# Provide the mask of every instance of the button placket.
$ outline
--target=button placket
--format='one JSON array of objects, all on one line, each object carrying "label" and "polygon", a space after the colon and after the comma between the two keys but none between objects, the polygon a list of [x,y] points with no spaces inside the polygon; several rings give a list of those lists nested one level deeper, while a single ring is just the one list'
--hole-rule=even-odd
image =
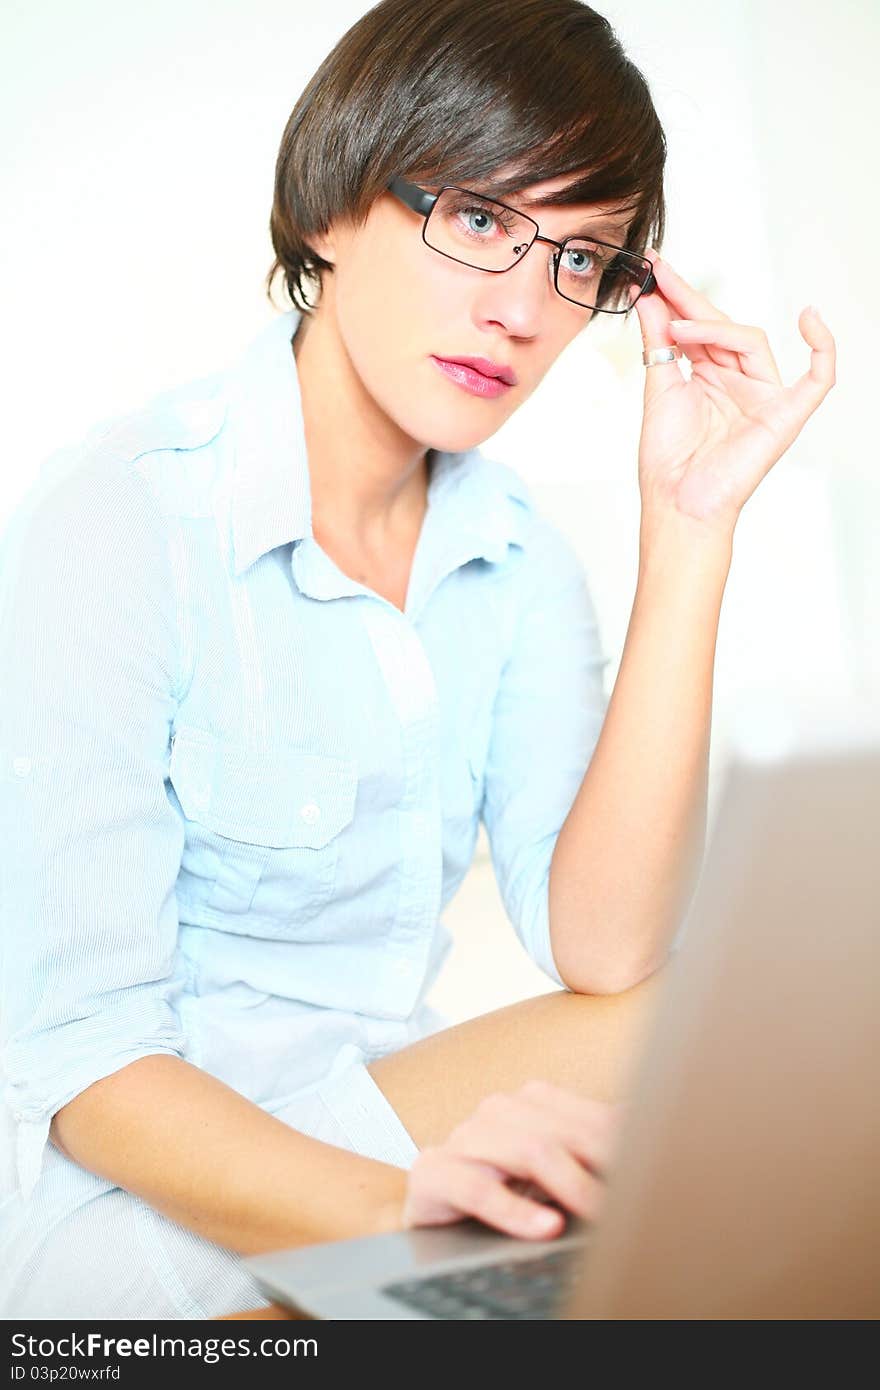
[{"label": "button placket", "polygon": [[388,943],[384,966],[377,982],[374,1004],[377,1013],[403,1017],[411,1011],[422,983],[439,910],[442,882],[442,845],[440,837],[438,755],[439,725],[439,702],[433,672],[419,634],[406,616],[388,605],[370,605],[364,616],[369,636],[400,725],[405,787],[400,803],[401,847],[398,902]]}]

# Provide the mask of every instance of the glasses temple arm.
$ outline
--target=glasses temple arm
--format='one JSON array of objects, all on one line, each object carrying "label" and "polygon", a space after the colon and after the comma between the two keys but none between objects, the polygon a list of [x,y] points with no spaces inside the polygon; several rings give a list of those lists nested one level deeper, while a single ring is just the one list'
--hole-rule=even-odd
[{"label": "glasses temple arm", "polygon": [[423,216],[427,217],[436,202],[439,195],[429,193],[418,186],[398,177],[393,177],[388,186],[389,190],[410,208]]}]

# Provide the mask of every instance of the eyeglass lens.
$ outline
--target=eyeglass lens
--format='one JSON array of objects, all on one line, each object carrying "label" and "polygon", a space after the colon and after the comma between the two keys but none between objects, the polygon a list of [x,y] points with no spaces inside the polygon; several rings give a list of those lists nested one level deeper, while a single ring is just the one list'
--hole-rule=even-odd
[{"label": "eyeglass lens", "polygon": [[[475,268],[498,272],[506,270],[528,250],[537,232],[534,222],[502,204],[458,188],[446,188],[440,194],[425,225],[424,239],[432,249]],[[589,239],[579,238],[567,241],[558,266],[557,287],[563,296],[585,307],[615,309],[619,304],[628,309],[634,302],[632,287],[643,288],[651,266],[642,258]]]}]

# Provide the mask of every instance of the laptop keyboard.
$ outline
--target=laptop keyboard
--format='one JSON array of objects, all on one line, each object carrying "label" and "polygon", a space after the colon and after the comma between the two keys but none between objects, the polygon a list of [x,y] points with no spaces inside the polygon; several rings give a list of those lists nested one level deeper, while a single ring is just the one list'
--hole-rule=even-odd
[{"label": "laptop keyboard", "polygon": [[554,1319],[574,1283],[583,1259],[583,1246],[571,1246],[561,1251],[552,1251],[537,1257],[489,1263],[426,1278],[404,1280],[383,1287],[383,1293],[434,1318],[447,1319]]}]

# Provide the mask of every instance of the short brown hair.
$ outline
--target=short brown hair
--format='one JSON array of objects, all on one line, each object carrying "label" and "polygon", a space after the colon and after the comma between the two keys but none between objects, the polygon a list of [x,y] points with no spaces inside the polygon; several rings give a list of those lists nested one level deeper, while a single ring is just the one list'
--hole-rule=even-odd
[{"label": "short brown hair", "polygon": [[[624,247],[641,255],[650,243],[660,248],[665,228],[664,173],[667,144],[644,76],[627,57],[608,19],[576,0],[381,0],[347,31],[314,73],[287,120],[277,159],[270,229],[275,258],[265,282],[269,299],[276,274],[282,270],[290,299],[303,313],[313,310],[305,291],[334,268],[308,244],[338,218],[360,225],[395,174],[422,184],[474,184],[499,198],[543,180],[577,172],[582,176],[536,204],[604,203],[632,219]],[[502,182],[491,176],[509,166],[514,172]]]}]

